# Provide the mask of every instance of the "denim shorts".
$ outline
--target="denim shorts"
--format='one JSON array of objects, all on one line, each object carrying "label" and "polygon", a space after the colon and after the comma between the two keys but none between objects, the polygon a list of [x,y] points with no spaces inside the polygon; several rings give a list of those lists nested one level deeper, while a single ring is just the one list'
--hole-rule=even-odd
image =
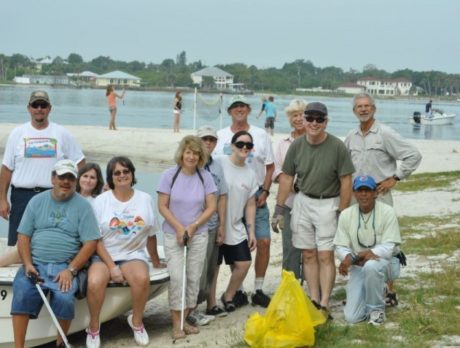
[{"label": "denim shorts", "polygon": [[[255,224],[255,232],[256,240],[267,239],[271,239],[270,229],[269,216],[269,210],[266,203],[261,207],[257,207],[256,211]],[[262,189],[258,189],[260,190],[256,194],[256,200],[261,193],[262,193]]]},{"label": "denim shorts", "polygon": [[[39,273],[44,282],[41,286],[45,295],[50,294],[49,303],[56,317],[61,320],[73,320],[75,313],[75,293],[77,289],[77,281],[75,277],[72,282],[72,288],[67,292],[62,292],[59,288],[59,283],[54,281],[57,274],[68,267],[68,263],[34,263],[34,266]],[[18,270],[13,283],[13,297],[12,302],[11,315],[28,315],[33,319],[37,318],[43,305],[43,301],[36,287],[26,275],[24,265]]]}]

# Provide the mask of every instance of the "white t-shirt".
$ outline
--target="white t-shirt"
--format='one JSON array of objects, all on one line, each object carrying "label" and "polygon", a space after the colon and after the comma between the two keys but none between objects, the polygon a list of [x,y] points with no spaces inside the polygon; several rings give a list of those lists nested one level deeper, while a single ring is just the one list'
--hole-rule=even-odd
[{"label": "white t-shirt", "polygon": [[249,198],[255,195],[258,189],[258,186],[254,171],[247,165],[243,167],[237,166],[233,164],[228,156],[222,156],[214,159],[220,163],[223,170],[228,192],[225,226],[225,238],[224,243],[228,245],[236,245],[249,238],[248,237],[246,229],[242,221],[245,211],[246,204]]},{"label": "white t-shirt", "polygon": [[128,202],[122,202],[115,198],[111,190],[100,194],[95,200],[93,206],[105,247],[114,261],[129,260],[137,259],[146,260],[146,255],[144,250],[146,246],[148,237],[155,235],[157,228],[154,212],[154,201],[150,195],[142,191],[134,190],[134,195]]},{"label": "white t-shirt", "polygon": [[35,129],[29,122],[15,128],[9,135],[5,149],[3,160],[3,164],[13,172],[11,182],[16,187],[24,188],[43,187],[48,188],[52,187],[51,180],[51,173],[55,163],[62,159],[69,159],[78,164],[84,157],[81,149],[72,135],[64,128],[52,122],[50,122],[47,128],[41,130]]},{"label": "white t-shirt", "polygon": [[[266,165],[273,164],[274,162],[274,156],[271,139],[264,129],[251,125],[248,131],[252,136],[255,145],[246,162],[254,171],[256,175],[257,182],[259,186],[263,185],[266,173]],[[231,146],[231,140],[234,134],[230,127],[221,129],[217,132],[218,140],[216,147],[213,153],[214,156],[230,155],[232,151]]]}]

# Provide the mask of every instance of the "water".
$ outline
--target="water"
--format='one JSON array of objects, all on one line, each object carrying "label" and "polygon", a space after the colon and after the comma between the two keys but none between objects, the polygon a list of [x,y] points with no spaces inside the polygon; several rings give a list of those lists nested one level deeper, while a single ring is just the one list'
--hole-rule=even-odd
[{"label": "water", "polygon": [[[460,140],[460,102],[448,101],[435,102],[432,106],[457,115],[453,125],[441,126],[413,126],[409,121],[414,111],[424,111],[425,101],[412,99],[399,99],[395,100],[377,100],[377,118],[397,131],[404,137],[415,139]],[[55,88],[44,86],[50,95],[53,106],[51,119],[59,124],[107,126],[109,117],[105,96],[105,90]],[[134,91],[126,91],[125,105],[118,100],[117,126],[126,127],[159,128],[171,129],[172,124],[172,105],[174,97],[174,92]],[[26,107],[31,91],[36,90],[37,86],[0,86],[0,122],[21,123],[28,121],[29,117]],[[328,125],[328,132],[338,136],[345,136],[349,130],[357,127],[357,121],[351,110],[351,98],[306,97],[306,101],[321,101],[327,105],[331,119]],[[219,115],[219,94],[198,94],[196,127],[208,124],[220,129],[221,121]],[[275,125],[276,131],[286,133],[291,129],[284,114],[284,109],[295,96],[275,96],[275,102],[278,107],[278,121]],[[181,128],[193,129],[193,93],[184,93],[183,97],[184,111],[181,118]],[[255,117],[261,108],[260,95],[246,96],[253,108],[250,120],[252,124],[263,127],[264,122],[263,117],[256,121]],[[227,126],[230,120],[225,107],[231,96],[223,95],[222,125]]]}]

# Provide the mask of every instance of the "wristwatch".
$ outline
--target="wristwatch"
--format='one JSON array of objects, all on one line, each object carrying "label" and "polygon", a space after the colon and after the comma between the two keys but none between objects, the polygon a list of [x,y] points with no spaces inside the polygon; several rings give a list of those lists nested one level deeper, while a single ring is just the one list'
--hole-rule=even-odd
[{"label": "wristwatch", "polygon": [[74,277],[77,276],[78,272],[79,271],[75,268],[69,265],[67,269],[69,270]]}]

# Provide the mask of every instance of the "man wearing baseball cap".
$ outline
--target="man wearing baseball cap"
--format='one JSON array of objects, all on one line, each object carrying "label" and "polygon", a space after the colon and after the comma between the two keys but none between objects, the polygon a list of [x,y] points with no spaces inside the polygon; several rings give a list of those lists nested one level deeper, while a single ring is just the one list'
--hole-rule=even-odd
[{"label": "man wearing baseball cap", "polygon": [[205,145],[209,158],[204,168],[211,173],[217,188],[217,211],[208,221],[208,243],[206,255],[206,259],[200,281],[200,290],[198,296],[197,304],[203,303],[206,299],[207,304],[206,315],[195,309],[187,318],[188,322],[193,325],[206,325],[216,317],[222,317],[227,315],[227,312],[217,305],[216,296],[216,288],[219,269],[218,260],[219,247],[224,241],[226,211],[227,207],[227,198],[228,190],[226,185],[222,168],[219,162],[213,159],[211,155],[216,146],[218,137],[215,129],[211,126],[206,125],[201,127],[197,130],[197,136],[201,138]]},{"label": "man wearing baseball cap", "polygon": [[[33,196],[52,187],[51,179],[49,174],[53,168],[54,164],[61,159],[68,158],[75,162],[80,167],[85,164],[85,159],[81,149],[71,134],[61,126],[49,121],[49,117],[52,107],[47,91],[38,90],[31,93],[27,109],[31,118],[29,122],[15,128],[10,134],[6,143],[0,175],[0,216],[9,221],[8,245],[12,246],[16,244],[18,227],[27,204]],[[11,184],[10,200],[12,203],[11,208],[8,201],[7,194]]]},{"label": "man wearing baseball cap", "polygon": [[[45,292],[51,292],[50,305],[64,332],[67,333],[75,313],[74,308],[74,298],[77,287],[77,281],[75,277],[80,269],[88,260],[95,251],[97,242],[100,237],[99,228],[92,207],[86,199],[76,193],[76,182],[78,174],[78,170],[74,162],[70,160],[60,160],[53,167],[51,175],[52,189],[39,193],[32,198],[27,206],[18,229],[18,250],[24,265],[18,270],[13,283],[13,295],[11,311],[16,346],[24,346],[27,328],[30,318],[37,318],[43,303],[38,291],[30,278],[37,277],[41,278],[40,285]],[[62,345],[62,338],[58,335],[57,346]]]},{"label": "man wearing baseball cap", "polygon": [[341,140],[325,131],[329,120],[327,106],[319,102],[308,103],[305,112],[305,135],[296,139],[290,146],[286,155],[279,180],[279,188],[272,226],[274,230],[278,230],[278,224],[284,212],[284,205],[293,185],[295,175],[299,192],[295,197],[291,213],[292,243],[294,247],[302,250],[303,269],[311,300],[328,318],[332,319],[329,313],[329,300],[335,280],[334,248],[333,241],[336,230],[338,214],[349,205],[352,192],[352,174],[354,170],[349,153]]},{"label": "man wearing baseball cap", "polygon": [[[256,233],[257,245],[255,261],[255,279],[254,292],[251,298],[253,304],[268,307],[271,298],[263,292],[263,285],[266,272],[269,263],[271,238],[270,234],[269,211],[266,201],[270,192],[271,180],[274,169],[274,156],[271,139],[264,129],[249,124],[248,119],[251,109],[250,105],[243,95],[235,95],[230,99],[227,110],[232,120],[231,125],[218,131],[218,142],[213,155],[230,155],[232,150],[231,145],[231,140],[234,134],[240,131],[247,131],[253,136],[254,147],[247,160],[247,164],[254,170],[260,188],[256,194],[257,206],[255,227]],[[241,287],[236,293],[233,301],[237,307],[248,304],[248,297]]]},{"label": "man wearing baseball cap", "polygon": [[334,242],[337,257],[341,262],[339,268],[339,273],[344,276],[349,275],[349,280],[346,288],[347,298],[344,310],[345,318],[348,322],[355,323],[366,320],[373,325],[382,325],[385,320],[385,305],[384,290],[386,280],[399,278],[399,260],[393,256],[397,253],[401,239],[399,227],[395,211],[391,206],[376,200],[378,194],[377,185],[373,177],[366,175],[362,175],[355,178],[353,182],[353,190],[357,203],[344,210],[340,215],[337,231]]}]

